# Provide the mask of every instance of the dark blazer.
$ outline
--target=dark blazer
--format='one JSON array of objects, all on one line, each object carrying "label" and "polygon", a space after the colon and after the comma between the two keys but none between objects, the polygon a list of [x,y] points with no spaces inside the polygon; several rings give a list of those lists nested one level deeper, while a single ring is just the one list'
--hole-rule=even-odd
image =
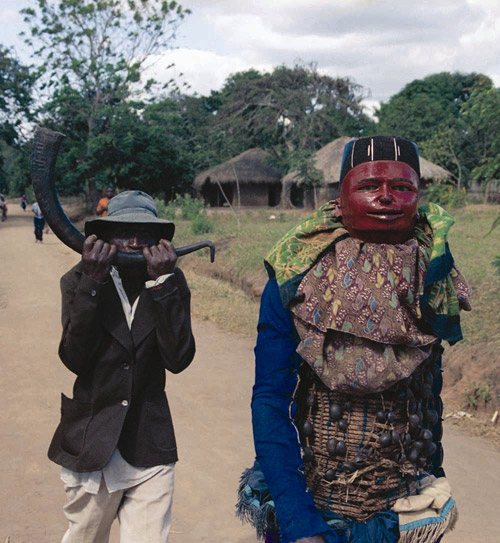
[{"label": "dark blazer", "polygon": [[165,369],[177,374],[185,369],[194,358],[195,344],[191,329],[190,310],[190,292],[183,274],[179,268],[160,286],[142,290],[130,331],[127,325],[121,303],[112,279],[103,284],[96,282],[81,272],[80,263],[61,278],[63,333],[58,353],[65,366],[77,375],[72,399],[62,395],[61,420],[52,440],[48,454],[51,460],[73,471],[84,472],[102,469],[108,462],[117,446],[124,459],[134,466],[145,467],[176,462],[178,458],[172,420],[165,392]]}]

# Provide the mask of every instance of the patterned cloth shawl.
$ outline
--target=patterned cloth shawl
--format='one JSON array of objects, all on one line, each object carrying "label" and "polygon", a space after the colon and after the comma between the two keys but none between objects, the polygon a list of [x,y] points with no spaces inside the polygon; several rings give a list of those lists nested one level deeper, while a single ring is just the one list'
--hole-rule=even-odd
[{"label": "patterned cloth shawl", "polygon": [[[414,236],[425,249],[427,270],[424,282],[419,293],[420,310],[424,319],[438,338],[446,340],[452,344],[462,339],[459,312],[460,307],[466,310],[470,309],[468,298],[467,285],[463,284],[458,293],[454,285],[458,279],[459,273],[454,266],[454,262],[447,241],[448,232],[455,221],[451,215],[437,204],[429,203],[419,207],[419,218],[414,230]],[[298,286],[311,267],[321,259],[337,242],[350,236],[343,226],[341,220],[333,215],[338,202],[332,200],[322,206],[289,232],[278,242],[265,259],[265,263],[269,276],[277,280],[283,305],[287,307],[297,293]]]}]

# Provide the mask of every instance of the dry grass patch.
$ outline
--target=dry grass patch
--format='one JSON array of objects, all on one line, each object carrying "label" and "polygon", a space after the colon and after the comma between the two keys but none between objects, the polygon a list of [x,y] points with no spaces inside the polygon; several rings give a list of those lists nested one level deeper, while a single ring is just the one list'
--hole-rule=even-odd
[{"label": "dry grass patch", "polygon": [[249,337],[255,337],[258,317],[259,304],[241,290],[226,281],[201,275],[192,269],[183,269],[192,293],[192,316],[200,320],[207,320],[214,323],[227,332],[240,334]]}]

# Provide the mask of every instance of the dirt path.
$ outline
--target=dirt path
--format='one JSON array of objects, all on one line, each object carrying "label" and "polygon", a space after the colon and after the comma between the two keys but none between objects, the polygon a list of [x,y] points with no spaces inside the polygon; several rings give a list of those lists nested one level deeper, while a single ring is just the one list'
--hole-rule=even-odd
[{"label": "dirt path", "polygon": [[[46,235],[44,244],[34,244],[31,214],[10,203],[8,220],[0,225],[0,427],[2,431],[0,442],[0,543],[10,536],[10,543],[54,543],[60,540],[65,528],[65,520],[61,509],[64,498],[58,467],[46,459],[46,449],[59,418],[59,394],[71,394],[73,378],[57,359],[57,346],[60,334],[60,313],[59,277],[80,258],[60,243],[53,234]],[[228,336],[209,324],[197,322],[194,327],[199,351],[191,367],[182,374],[168,377],[168,392],[175,423],[181,461],[176,468],[176,491],[172,543],[256,543],[253,531],[234,518],[235,491],[240,473],[253,459],[249,405],[253,375],[252,341],[234,336]],[[460,519],[456,531],[445,539],[447,543],[492,543],[500,541],[500,527],[496,505],[500,500],[500,452],[481,439],[462,436],[453,428],[446,428],[445,465],[460,506]],[[116,528],[111,542],[118,541]]]}]

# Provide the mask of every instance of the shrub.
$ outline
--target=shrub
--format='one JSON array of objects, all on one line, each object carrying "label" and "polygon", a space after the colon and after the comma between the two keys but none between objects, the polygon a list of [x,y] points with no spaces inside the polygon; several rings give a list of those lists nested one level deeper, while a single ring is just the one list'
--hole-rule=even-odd
[{"label": "shrub", "polygon": [[463,207],[466,203],[466,192],[465,188],[459,189],[452,185],[444,183],[438,183],[427,186],[425,194],[428,201],[442,206],[446,208],[452,208]]},{"label": "shrub", "polygon": [[213,232],[214,227],[208,216],[204,214],[200,214],[194,218],[191,225],[191,229],[194,234],[202,234],[206,233]]},{"label": "shrub", "polygon": [[182,218],[186,220],[193,220],[200,215],[201,212],[204,208],[204,201],[199,199],[194,198],[188,194],[181,195],[177,195],[175,199],[173,200],[173,204],[181,209]]},{"label": "shrub", "polygon": [[496,254],[492,263],[496,270],[496,274],[500,274],[500,254],[497,255]]},{"label": "shrub", "polygon": [[476,409],[481,402],[484,406],[491,400],[490,387],[487,382],[482,382],[478,384],[471,384],[462,395],[462,399],[464,407],[469,407]]},{"label": "shrub", "polygon": [[158,214],[161,218],[173,221],[175,220],[176,211],[176,207],[175,203],[171,201],[166,204],[163,200],[155,199],[158,211]]}]

